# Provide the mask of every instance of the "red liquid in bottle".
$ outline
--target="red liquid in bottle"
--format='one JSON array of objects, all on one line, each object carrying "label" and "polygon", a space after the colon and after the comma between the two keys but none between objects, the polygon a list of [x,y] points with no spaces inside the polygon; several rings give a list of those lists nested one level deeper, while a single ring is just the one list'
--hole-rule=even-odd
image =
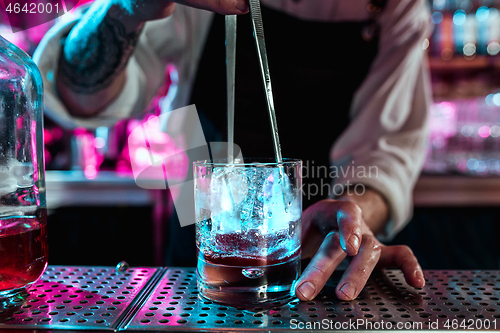
[{"label": "red liquid in bottle", "polygon": [[0,219],[0,293],[24,287],[36,281],[43,273],[47,267],[48,253],[46,213],[44,209],[37,217],[20,217],[4,219]]}]

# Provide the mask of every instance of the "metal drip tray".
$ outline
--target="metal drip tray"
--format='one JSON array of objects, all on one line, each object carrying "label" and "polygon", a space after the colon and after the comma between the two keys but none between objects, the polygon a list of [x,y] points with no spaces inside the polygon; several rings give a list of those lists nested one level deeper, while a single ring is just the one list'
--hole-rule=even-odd
[{"label": "metal drip tray", "polygon": [[45,329],[92,329],[103,330],[115,328],[133,306],[145,288],[159,270],[155,268],[132,268],[120,273],[116,273],[114,268],[106,267],[69,267],[49,266],[42,278],[30,287],[29,294],[18,298],[9,304],[0,305],[0,328]]},{"label": "metal drip tray", "polygon": [[310,302],[300,302],[296,299],[288,302],[278,302],[266,305],[244,305],[237,307],[218,304],[199,298],[195,268],[132,268],[120,273],[109,267],[50,267],[41,279],[30,290],[30,294],[7,305],[0,304],[0,329],[45,329],[120,331],[242,331],[289,331],[294,329],[308,331],[341,330],[411,330],[446,331],[450,329],[467,330],[500,330],[500,271],[424,271],[427,283],[423,289],[416,289],[407,285],[400,270],[387,270],[374,273],[358,298],[354,301],[344,302],[336,299],[334,289],[343,272],[336,272],[317,298]]},{"label": "metal drip tray", "polygon": [[[407,285],[400,270],[390,270],[375,272],[358,298],[354,301],[344,302],[336,299],[334,289],[341,276],[341,272],[335,272],[328,284],[313,302],[299,302],[298,299],[283,303],[278,302],[265,306],[260,305],[235,307],[217,304],[200,298],[198,294],[195,269],[171,268],[160,281],[144,305],[125,328],[129,330],[159,331],[163,330],[180,331],[195,330],[212,331],[235,330],[248,331],[252,330],[289,331],[293,329],[304,329],[312,331],[319,331],[327,329],[392,329],[447,330],[465,323],[475,329],[500,329],[500,272],[454,271],[426,271],[427,285],[421,289],[416,289]],[[382,321],[386,324],[380,327]]]}]

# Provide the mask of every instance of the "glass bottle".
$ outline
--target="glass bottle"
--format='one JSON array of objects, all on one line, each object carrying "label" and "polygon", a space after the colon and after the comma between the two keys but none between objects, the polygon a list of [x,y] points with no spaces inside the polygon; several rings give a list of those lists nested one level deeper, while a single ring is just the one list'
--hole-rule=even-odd
[{"label": "glass bottle", "polygon": [[21,292],[26,287],[35,282],[43,273],[47,266],[48,257],[44,165],[42,96],[43,92],[41,75],[35,64],[26,53],[0,36],[0,301],[7,299]]}]

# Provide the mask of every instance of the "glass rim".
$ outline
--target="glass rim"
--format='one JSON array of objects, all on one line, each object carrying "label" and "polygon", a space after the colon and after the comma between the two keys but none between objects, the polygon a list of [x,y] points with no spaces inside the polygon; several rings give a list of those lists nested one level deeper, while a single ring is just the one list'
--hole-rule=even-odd
[{"label": "glass rim", "polygon": [[193,162],[193,167],[206,166],[214,166],[223,167],[231,165],[232,166],[242,167],[261,166],[270,167],[281,166],[285,166],[302,165],[302,159],[287,158],[283,158],[282,162],[278,163],[272,158],[246,158],[242,160],[245,162],[239,162],[236,158],[234,163],[229,163],[227,157],[222,159],[208,160],[199,160]]}]

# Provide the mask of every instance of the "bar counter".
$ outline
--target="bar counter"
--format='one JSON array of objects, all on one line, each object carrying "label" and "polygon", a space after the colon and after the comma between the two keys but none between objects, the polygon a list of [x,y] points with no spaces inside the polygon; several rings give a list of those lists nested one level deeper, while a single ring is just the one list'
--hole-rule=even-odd
[{"label": "bar counter", "polygon": [[375,271],[358,298],[350,302],[338,301],[333,290],[343,272],[335,272],[325,287],[315,300],[310,302],[301,302],[297,299],[269,304],[243,304],[239,307],[220,305],[200,298],[197,289],[195,269],[182,267],[149,267],[129,268],[119,273],[112,267],[75,267],[49,266],[43,277],[30,288],[29,293],[8,304],[0,304],[0,329],[16,329],[16,332],[40,330],[91,331],[146,331],[150,332],[167,331],[179,332],[196,331],[214,332],[229,331],[284,331],[297,330],[308,332],[331,330],[403,330],[446,331],[453,329],[464,331],[473,330],[500,330],[500,271],[423,271],[427,281],[425,288],[419,289],[408,286],[400,270]]}]

